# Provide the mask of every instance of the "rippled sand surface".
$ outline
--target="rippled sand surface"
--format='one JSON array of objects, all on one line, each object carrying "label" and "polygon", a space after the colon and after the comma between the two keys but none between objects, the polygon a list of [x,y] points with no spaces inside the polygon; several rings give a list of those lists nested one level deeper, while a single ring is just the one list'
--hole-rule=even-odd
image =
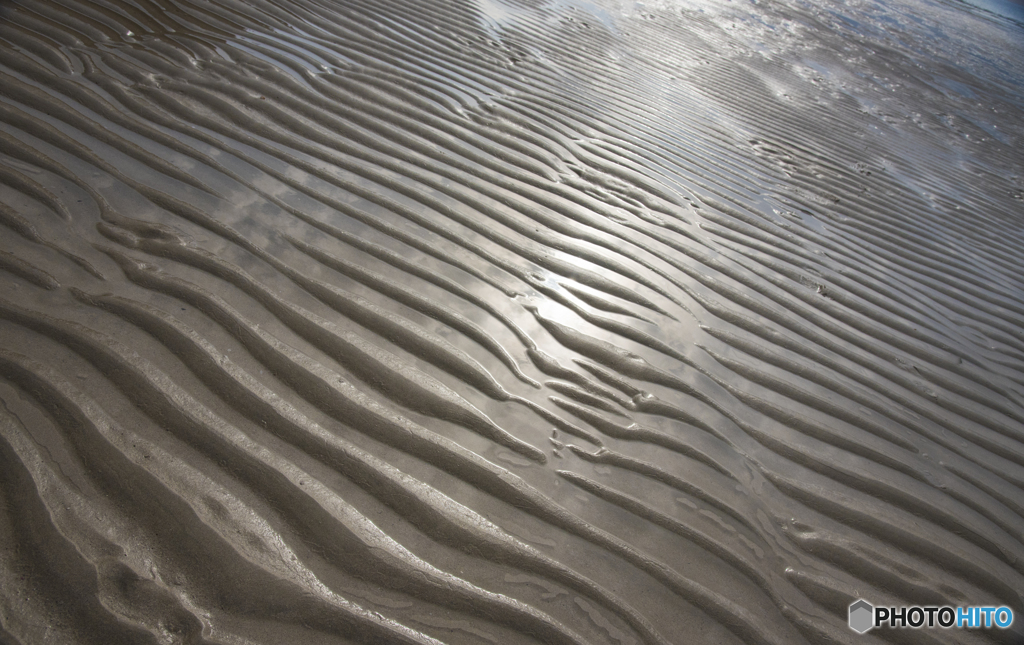
[{"label": "rippled sand surface", "polygon": [[[542,644],[1024,642],[1024,25],[960,2],[497,0],[29,0],[0,3],[0,643],[448,643]],[[1010,630],[876,630],[860,636],[847,627],[847,606],[859,597],[880,605],[1008,605],[1019,618]]]}]

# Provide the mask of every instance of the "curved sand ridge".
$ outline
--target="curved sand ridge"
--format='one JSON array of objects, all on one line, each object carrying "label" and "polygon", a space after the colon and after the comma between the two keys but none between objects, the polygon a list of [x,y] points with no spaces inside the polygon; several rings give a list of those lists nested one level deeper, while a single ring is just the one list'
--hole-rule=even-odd
[{"label": "curved sand ridge", "polygon": [[[280,0],[42,0],[0,4],[0,643],[620,643],[1017,642],[1024,633],[1024,212],[1021,27],[997,17],[943,4],[732,5]],[[858,597],[880,605],[1009,605],[1019,616],[1012,630],[849,631],[845,608]]]}]

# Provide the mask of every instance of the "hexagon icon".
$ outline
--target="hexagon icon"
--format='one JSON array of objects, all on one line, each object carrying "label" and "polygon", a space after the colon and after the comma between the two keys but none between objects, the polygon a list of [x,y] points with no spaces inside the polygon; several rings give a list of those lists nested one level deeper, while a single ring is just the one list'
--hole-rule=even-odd
[{"label": "hexagon icon", "polygon": [[863,599],[859,599],[849,606],[849,624],[850,628],[862,634],[872,628],[873,624],[873,606]]}]

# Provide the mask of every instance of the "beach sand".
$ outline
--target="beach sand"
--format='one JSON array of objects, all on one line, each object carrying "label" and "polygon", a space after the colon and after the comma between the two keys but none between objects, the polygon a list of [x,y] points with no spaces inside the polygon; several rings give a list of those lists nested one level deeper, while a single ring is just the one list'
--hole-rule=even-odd
[{"label": "beach sand", "polygon": [[[1024,25],[958,1],[752,2],[552,0],[28,0],[0,6],[0,644],[20,643],[442,643],[546,644],[1024,643]],[[877,606],[1007,606],[1018,615],[1010,629],[849,629],[846,608],[860,597]]]}]

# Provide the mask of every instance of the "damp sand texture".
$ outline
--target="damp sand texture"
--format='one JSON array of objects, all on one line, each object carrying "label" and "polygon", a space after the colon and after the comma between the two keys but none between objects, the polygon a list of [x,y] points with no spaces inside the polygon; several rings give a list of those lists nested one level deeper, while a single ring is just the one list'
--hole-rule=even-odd
[{"label": "damp sand texture", "polygon": [[[949,0],[783,2],[542,0],[0,0],[0,644],[597,644],[1024,643],[1024,25],[1012,16]],[[882,606],[1008,606],[1018,617],[1009,629],[850,630],[846,608],[859,597]]]}]

